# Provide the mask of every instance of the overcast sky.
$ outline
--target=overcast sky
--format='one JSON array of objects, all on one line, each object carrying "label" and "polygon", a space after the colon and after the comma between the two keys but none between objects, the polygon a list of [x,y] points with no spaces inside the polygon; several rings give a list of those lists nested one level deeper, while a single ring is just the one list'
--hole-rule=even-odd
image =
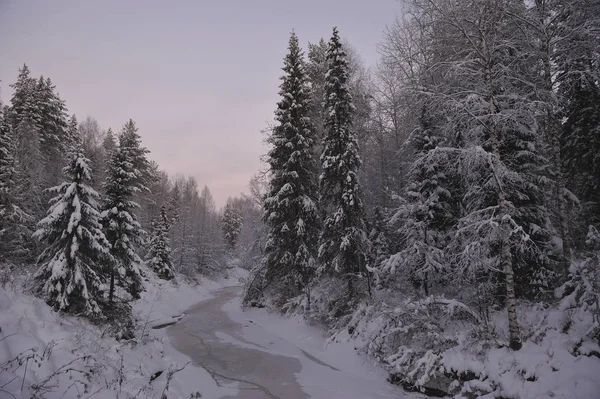
[{"label": "overcast sky", "polygon": [[261,131],[273,118],[282,66],[290,31],[295,30],[303,46],[322,37],[329,38],[334,25],[339,27],[340,34],[358,50],[367,65],[374,65],[377,58],[376,46],[386,25],[393,21],[399,7],[397,0],[174,0],[170,1],[130,0],[0,0],[0,82],[2,101],[7,104],[13,91],[7,86],[13,83],[22,64],[27,63],[35,77],[41,74],[52,79],[70,111],[82,120],[89,115],[97,119],[102,128],[117,130],[130,118],[136,121],[144,144],[151,152],[150,158],[157,161],[165,172],[190,174],[196,177],[200,186],[209,185],[219,207],[229,197],[244,191],[251,176],[261,168],[260,156],[266,152]]}]

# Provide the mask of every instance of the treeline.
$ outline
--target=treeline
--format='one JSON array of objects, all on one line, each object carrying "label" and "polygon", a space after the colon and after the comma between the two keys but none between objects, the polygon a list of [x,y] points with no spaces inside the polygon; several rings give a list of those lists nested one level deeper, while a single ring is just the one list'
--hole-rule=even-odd
[{"label": "treeline", "polygon": [[19,72],[10,104],[0,108],[0,263],[3,275],[25,274],[32,271],[30,265],[36,263],[33,288],[57,310],[99,318],[105,316],[115,302],[138,297],[152,268],[160,278],[171,279],[177,272],[192,276],[220,272],[224,267],[228,251],[235,246],[241,229],[241,220],[248,212],[249,199],[229,199],[224,215],[218,210],[208,187],[200,189],[195,179],[181,175],[170,177],[148,158],[149,151],[143,146],[135,122],[130,119],[116,135],[111,129],[101,130],[97,121],[90,117],[79,123],[74,115],[69,116],[65,103],[59,96],[51,80],[43,77],[32,78],[28,67],[24,65]]},{"label": "treeline", "polygon": [[[275,125],[269,137],[268,190],[263,202],[263,218],[267,231],[265,254],[247,288],[246,303],[267,302],[280,309],[302,305],[305,312],[333,326],[346,325],[360,304],[391,294],[395,303],[433,297],[457,300],[479,320],[488,324],[490,312],[500,307],[508,310],[508,345],[517,351],[522,345],[517,306],[521,298],[542,303],[553,302],[556,288],[599,305],[600,275],[597,259],[600,194],[600,3],[590,0],[524,2],[520,0],[437,1],[405,0],[404,15],[385,31],[377,67],[366,72],[355,53],[341,43],[336,28],[328,43],[309,44],[306,59],[293,33],[284,63]],[[597,325],[588,334],[597,338],[600,331]],[[414,354],[402,358],[408,362],[418,359]]]}]

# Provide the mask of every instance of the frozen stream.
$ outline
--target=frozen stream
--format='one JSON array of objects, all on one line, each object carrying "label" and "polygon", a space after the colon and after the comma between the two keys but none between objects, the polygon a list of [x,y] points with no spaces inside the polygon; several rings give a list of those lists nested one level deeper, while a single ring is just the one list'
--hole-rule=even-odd
[{"label": "frozen stream", "polygon": [[[215,297],[200,303],[187,310],[188,317],[167,330],[173,345],[177,350],[190,357],[193,363],[207,370],[219,385],[240,389],[235,398],[250,399],[261,399],[348,398],[401,398],[407,396],[403,391],[386,383],[381,374],[369,375],[355,368],[349,370],[329,363],[315,350],[307,351],[270,330],[267,324],[254,321],[252,311],[243,313],[237,309],[240,287],[227,287],[214,292]],[[263,317],[278,318],[263,311],[259,315]]]}]

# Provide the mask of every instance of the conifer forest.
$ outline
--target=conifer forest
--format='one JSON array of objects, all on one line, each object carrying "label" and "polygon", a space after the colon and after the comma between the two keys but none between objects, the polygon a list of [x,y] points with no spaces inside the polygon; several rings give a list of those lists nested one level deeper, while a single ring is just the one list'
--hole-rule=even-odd
[{"label": "conifer forest", "polygon": [[[600,1],[588,0],[401,0],[379,31],[376,60],[369,65],[344,31],[348,27],[332,12],[321,40],[309,41],[287,23],[287,48],[280,48],[279,85],[267,89],[278,97],[260,130],[243,133],[266,148],[243,193],[234,192],[222,203],[190,168],[176,171],[155,161],[136,115],[116,126],[70,111],[57,83],[26,58],[0,86],[0,399],[185,398],[372,399],[437,397],[503,399],[600,399]],[[204,54],[203,63],[218,62],[218,54]],[[240,55],[239,71],[254,59]],[[228,142],[231,152],[242,143]],[[193,117],[203,118],[201,106]]]}]

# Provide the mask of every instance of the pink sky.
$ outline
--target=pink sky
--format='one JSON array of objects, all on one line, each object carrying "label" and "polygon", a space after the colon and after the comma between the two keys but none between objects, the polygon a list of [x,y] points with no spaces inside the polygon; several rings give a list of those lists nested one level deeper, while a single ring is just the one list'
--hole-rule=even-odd
[{"label": "pink sky", "polygon": [[304,45],[330,36],[333,25],[339,26],[341,35],[358,50],[368,65],[374,65],[377,59],[376,46],[386,25],[392,22],[400,6],[395,0],[319,0],[297,1],[278,0],[158,1],[0,0],[0,83],[2,99],[7,104],[12,93],[8,85],[15,80],[20,66],[27,62],[34,76],[42,74],[52,79],[69,108],[81,121],[88,115],[97,119],[102,128],[118,130],[129,117],[136,121],[144,143],[163,170],[171,174],[182,173],[196,177],[200,187],[208,185],[220,207],[228,197],[245,191],[250,177],[261,168],[260,156],[266,152],[261,131],[272,119],[277,100],[280,71],[290,32],[293,28]]}]

